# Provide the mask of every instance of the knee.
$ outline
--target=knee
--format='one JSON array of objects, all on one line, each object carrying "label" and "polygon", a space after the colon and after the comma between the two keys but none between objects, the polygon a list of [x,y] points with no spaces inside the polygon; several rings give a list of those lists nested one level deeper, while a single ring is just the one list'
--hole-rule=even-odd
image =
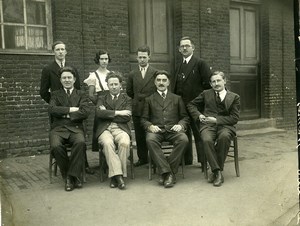
[{"label": "knee", "polygon": [[209,144],[213,145],[215,143],[213,139],[211,137],[205,136],[201,136],[202,143],[205,144]]}]

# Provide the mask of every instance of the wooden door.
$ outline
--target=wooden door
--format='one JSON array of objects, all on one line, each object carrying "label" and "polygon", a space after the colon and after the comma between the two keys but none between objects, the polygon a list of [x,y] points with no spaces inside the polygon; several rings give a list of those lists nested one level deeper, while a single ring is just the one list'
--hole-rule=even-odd
[{"label": "wooden door", "polygon": [[260,117],[260,91],[260,65],[259,24],[259,17],[258,8],[255,6],[243,4],[232,4],[230,10],[230,70],[231,90],[239,94],[241,98],[241,119],[248,119]]},{"label": "wooden door", "polygon": [[131,68],[137,65],[136,54],[137,48],[143,45],[148,45],[151,51],[150,62],[155,68],[171,71],[174,62],[173,45],[173,31],[171,7],[172,7],[172,0],[129,0],[129,21],[130,43],[130,57],[129,59]]}]

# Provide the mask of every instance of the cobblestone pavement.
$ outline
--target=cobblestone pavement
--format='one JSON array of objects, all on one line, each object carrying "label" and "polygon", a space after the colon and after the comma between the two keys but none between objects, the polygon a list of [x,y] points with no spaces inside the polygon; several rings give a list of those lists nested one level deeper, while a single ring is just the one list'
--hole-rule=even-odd
[{"label": "cobblestone pavement", "polygon": [[135,180],[127,179],[127,189],[123,191],[108,188],[108,179],[103,183],[99,182],[98,153],[88,152],[89,164],[96,170],[96,175],[87,175],[87,181],[82,189],[77,189],[71,192],[65,192],[63,183],[60,176],[53,178],[53,183],[49,184],[48,165],[49,156],[45,155],[10,158],[1,160],[0,165],[2,220],[2,225],[30,226],[65,225],[127,225],[131,226],[140,225],[158,226],[191,225],[235,225],[239,226],[248,225],[281,225],[297,225],[298,197],[296,133],[290,132],[272,134],[247,136],[238,138],[240,158],[241,177],[236,177],[232,160],[228,158],[224,171],[225,183],[219,189],[206,182],[196,161],[193,166],[185,166],[185,179],[178,174],[176,187],[169,189],[165,189],[157,184],[156,175],[152,181],[148,181],[148,171],[147,166],[135,168]]}]

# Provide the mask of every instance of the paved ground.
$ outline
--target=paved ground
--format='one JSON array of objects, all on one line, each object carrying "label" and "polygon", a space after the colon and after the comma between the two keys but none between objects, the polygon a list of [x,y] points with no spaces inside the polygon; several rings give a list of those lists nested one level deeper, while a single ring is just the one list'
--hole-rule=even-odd
[{"label": "paved ground", "polygon": [[217,226],[221,225],[226,226],[236,225],[234,226],[297,225],[298,213],[298,197],[296,133],[291,132],[264,135],[247,136],[238,138],[239,145],[241,178],[236,177],[232,160],[228,159],[224,173],[225,181],[222,187],[216,188],[206,182],[197,163],[185,167],[185,178],[177,175],[178,182],[174,188],[166,189],[157,185],[156,176],[149,182],[147,166],[135,168],[136,180],[127,179],[127,189],[123,191],[109,188],[107,179],[104,183],[99,183],[98,162],[98,154],[88,152],[90,164],[97,171],[97,175],[87,176],[87,182],[82,189],[71,192],[65,192],[63,183],[59,177],[54,179],[53,183],[49,185],[48,174],[48,159],[47,155],[5,159],[0,162],[2,219],[2,225],[11,226],[55,226],[83,225],[92,226],[96,225],[123,226],[196,226],[200,225]]}]

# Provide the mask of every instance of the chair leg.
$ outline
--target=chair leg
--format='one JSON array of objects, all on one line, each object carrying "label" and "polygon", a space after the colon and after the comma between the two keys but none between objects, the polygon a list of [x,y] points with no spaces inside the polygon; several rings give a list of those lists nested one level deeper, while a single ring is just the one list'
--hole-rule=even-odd
[{"label": "chair leg", "polygon": [[204,165],[202,166],[203,168],[205,179],[208,179],[207,162],[206,156],[205,155],[204,160],[202,164]]},{"label": "chair leg", "polygon": [[148,172],[149,176],[149,180],[152,180],[152,161],[149,150],[148,152],[148,156],[149,168]]},{"label": "chair leg", "polygon": [[233,139],[234,145],[234,160],[235,164],[236,176],[239,177],[240,177],[239,164],[238,149],[237,137],[234,137],[234,141]]},{"label": "chair leg", "polygon": [[82,176],[82,180],[85,184],[86,182],[86,177],[85,164],[85,160],[83,160],[84,164],[83,163]]},{"label": "chair leg", "polygon": [[181,169],[182,167],[182,177],[184,180],[184,168],[185,164],[184,155],[182,158]]},{"label": "chair leg", "polygon": [[49,181],[51,185],[52,183],[52,162],[53,158],[50,152],[49,161]]},{"label": "chair leg", "polygon": [[131,145],[130,150],[130,163],[131,175],[131,179],[134,179],[135,178],[134,171],[134,167],[133,163],[134,165],[133,160],[133,149]]},{"label": "chair leg", "polygon": [[99,160],[100,174],[100,182],[103,182],[104,180],[104,173],[103,170],[104,172],[103,166],[104,168],[103,164],[102,155],[102,150],[99,150]]}]

